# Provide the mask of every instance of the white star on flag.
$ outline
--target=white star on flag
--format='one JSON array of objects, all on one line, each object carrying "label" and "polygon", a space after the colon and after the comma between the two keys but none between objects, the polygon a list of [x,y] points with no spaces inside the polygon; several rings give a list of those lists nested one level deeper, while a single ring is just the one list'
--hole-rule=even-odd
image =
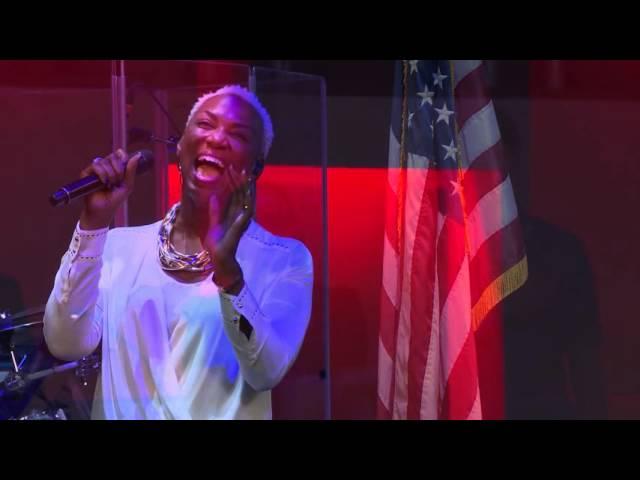
[{"label": "white star on flag", "polygon": [[447,125],[449,125],[449,117],[455,112],[448,110],[446,103],[445,103],[443,108],[441,109],[435,108],[435,109],[438,113],[438,117],[436,121],[436,123],[442,120],[444,120]]},{"label": "white star on flag", "polygon": [[452,190],[451,196],[454,196],[461,193],[462,189],[462,185],[459,182],[455,181],[450,181],[453,187],[453,192]]},{"label": "white star on flag", "polygon": [[417,73],[417,65],[419,61],[420,60],[409,60],[410,68],[410,75],[415,72]]},{"label": "white star on flag", "polygon": [[433,103],[432,99],[434,95],[434,92],[429,91],[428,86],[429,85],[425,85],[424,90],[423,92],[418,92],[417,95],[421,97],[422,101],[420,107],[421,107],[426,103],[428,103],[432,105]]},{"label": "white star on flag", "polygon": [[442,88],[444,88],[443,81],[443,80],[447,78],[447,75],[442,75],[439,67],[438,67],[437,71],[438,72],[433,74],[434,82],[434,87],[438,85]]},{"label": "white star on flag", "polygon": [[457,147],[455,147],[455,143],[453,139],[450,145],[441,145],[447,152],[447,153],[444,158],[444,160],[448,160],[446,159],[451,158],[455,161],[455,155],[456,155],[458,151]]}]

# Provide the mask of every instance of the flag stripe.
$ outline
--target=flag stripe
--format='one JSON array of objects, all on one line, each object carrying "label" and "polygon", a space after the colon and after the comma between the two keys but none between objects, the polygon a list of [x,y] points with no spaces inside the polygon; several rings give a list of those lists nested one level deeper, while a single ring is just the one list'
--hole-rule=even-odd
[{"label": "flag stripe", "polygon": [[483,80],[484,74],[483,68],[479,67],[469,72],[464,79],[458,81],[455,88],[456,102],[456,114],[458,123],[462,125],[476,112],[482,110],[485,105],[489,102],[488,88]]},{"label": "flag stripe", "polygon": [[[475,343],[475,339],[473,335],[466,335],[464,343],[460,349],[455,361],[455,363],[448,376],[448,380],[442,402],[442,409],[440,415],[440,419],[462,420],[472,418],[478,418],[479,410],[475,403],[479,401],[478,394],[479,387],[478,380],[477,361]],[[474,414],[474,406],[476,406],[475,416]]]},{"label": "flag stripe", "polygon": [[469,234],[469,240],[470,258],[472,259],[484,241],[492,235],[498,230],[505,227],[516,219],[517,212],[510,180],[507,176],[507,179],[482,198],[477,204],[467,218],[467,226]]},{"label": "flag stripe", "polygon": [[428,192],[433,192],[434,176],[430,170],[427,176],[422,198],[422,206],[416,228],[411,271],[411,328],[410,351],[408,366],[408,396],[407,419],[419,419],[422,396],[423,384],[429,349],[429,341],[431,337],[435,273],[435,259],[436,231],[438,219],[438,212],[434,200],[428,198]]},{"label": "flag stripe", "polygon": [[380,340],[385,347],[388,354],[391,358],[394,358],[396,353],[396,341],[397,331],[398,313],[399,311],[387,294],[384,288],[381,293],[380,305],[381,311],[381,315],[385,315],[384,317],[380,317],[386,320],[380,323]]},{"label": "flag stripe", "polygon": [[440,293],[440,308],[442,309],[448,298],[449,293],[458,275],[465,256],[464,231],[464,227],[451,218],[447,217],[437,242],[438,277]]},{"label": "flag stripe", "polygon": [[[439,301],[439,292],[437,274],[437,269],[434,269],[434,282],[433,287],[434,291],[432,305],[431,322],[431,336],[425,341],[428,341],[428,348],[427,361],[422,386],[422,396],[420,408],[420,419],[427,420],[438,420],[440,399],[440,376],[441,371],[440,342],[440,332],[439,321],[434,320],[440,318]],[[438,215],[438,233],[440,232],[444,219],[443,215]]]},{"label": "flag stripe", "polygon": [[508,176],[504,167],[503,147],[500,141],[481,153],[474,162],[473,166],[464,172],[464,178],[462,183],[465,197],[465,209],[467,213],[471,212],[481,198],[503,182]]},{"label": "flag stripe", "polygon": [[[396,348],[399,314],[399,310],[394,307],[389,300],[384,290],[381,296],[381,317],[380,328],[379,351],[379,375],[383,374],[378,383],[378,397],[385,404],[390,419],[392,414],[392,407],[394,402],[395,390],[395,368]],[[391,363],[385,361],[385,358],[380,359],[380,357],[390,357]]]},{"label": "flag stripe", "polygon": [[[475,400],[471,409],[471,411],[467,417],[467,420],[478,420],[483,418],[483,414],[481,402],[481,395],[479,378],[479,370],[477,370],[478,386],[476,390]],[[477,346],[476,348],[476,358],[477,356]]]},{"label": "flag stripe", "polygon": [[397,308],[399,303],[398,294],[398,287],[397,283],[398,277],[399,257],[390,242],[386,234],[384,238],[383,265],[383,289],[394,308]]},{"label": "flag stripe", "polygon": [[[389,134],[389,154],[388,177],[389,186],[396,195],[397,193],[397,188],[400,170],[400,144],[392,128],[391,127]],[[390,202],[390,205],[396,206],[396,202]]]},{"label": "flag stripe", "polygon": [[379,351],[380,353],[378,363],[378,377],[379,381],[378,388],[378,396],[384,407],[385,411],[390,411],[391,399],[391,392],[393,377],[393,362],[392,355],[389,354],[387,349],[380,338],[379,345]]},{"label": "flag stripe", "polygon": [[518,221],[514,220],[503,228],[498,230],[483,243],[470,263],[471,278],[475,280],[471,285],[471,304],[475,305],[483,291],[497,278],[507,270],[520,262],[525,255],[521,229]]},{"label": "flag stripe", "polygon": [[382,420],[390,420],[391,418],[391,414],[390,412],[381,400],[380,395],[377,395],[377,399],[376,418]]},{"label": "flag stripe", "polygon": [[460,131],[460,138],[466,154],[465,156],[467,164],[463,165],[464,168],[470,168],[475,160],[485,151],[498,142],[501,138],[497,123],[493,102],[489,101],[483,108],[472,115],[463,125]]},{"label": "flag stripe", "polygon": [[461,60],[454,62],[455,88],[457,89],[461,82],[472,72],[478,69],[482,65],[482,61],[478,60]]},{"label": "flag stripe", "polygon": [[427,173],[426,169],[407,169],[406,174],[407,184],[405,202],[404,235],[404,241],[401,264],[402,270],[401,278],[400,309],[396,347],[396,357],[395,396],[393,413],[394,417],[405,418],[408,399],[408,368],[411,333],[411,297],[412,293],[411,270],[418,220],[422,206]]},{"label": "flag stripe", "polygon": [[[448,297],[443,305],[441,298],[441,314],[440,321],[441,343],[441,351],[444,353],[442,361],[442,366],[444,378],[448,378],[454,363],[466,340],[471,329],[471,307],[468,292],[469,273],[468,264],[465,257],[459,270]],[[440,268],[437,275],[441,274]],[[442,282],[439,287],[442,288]]]}]

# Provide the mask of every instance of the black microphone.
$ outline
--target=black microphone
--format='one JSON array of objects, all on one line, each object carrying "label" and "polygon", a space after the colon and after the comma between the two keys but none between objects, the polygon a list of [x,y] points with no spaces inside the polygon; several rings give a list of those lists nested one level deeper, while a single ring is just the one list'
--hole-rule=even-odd
[{"label": "black microphone", "polygon": [[[52,206],[57,206],[63,204],[67,204],[72,200],[105,188],[97,175],[90,175],[61,187],[48,198]],[[141,150],[129,156],[129,160],[138,153],[142,154],[138,161],[136,172],[137,176],[151,169],[153,165],[154,158],[152,152],[148,150]]]}]

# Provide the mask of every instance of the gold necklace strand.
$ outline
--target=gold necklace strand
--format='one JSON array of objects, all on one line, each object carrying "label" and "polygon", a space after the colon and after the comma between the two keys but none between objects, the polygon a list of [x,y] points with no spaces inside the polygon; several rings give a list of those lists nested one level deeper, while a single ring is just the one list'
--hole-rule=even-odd
[{"label": "gold necklace strand", "polygon": [[163,269],[170,271],[207,272],[213,269],[210,260],[210,256],[207,250],[203,250],[196,254],[187,255],[177,251],[171,242],[170,239],[180,205],[180,203],[176,203],[169,211],[163,220],[159,229],[158,246],[158,251],[159,259]]}]

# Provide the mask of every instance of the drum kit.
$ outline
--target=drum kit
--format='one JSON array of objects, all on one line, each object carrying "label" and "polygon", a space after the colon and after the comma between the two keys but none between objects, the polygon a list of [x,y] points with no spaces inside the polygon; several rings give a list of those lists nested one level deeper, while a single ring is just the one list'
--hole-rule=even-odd
[{"label": "drum kit", "polygon": [[[48,351],[42,336],[44,305],[12,314],[6,311],[0,311],[0,420],[53,420],[86,419],[90,416],[86,400],[92,396],[90,384],[94,384],[100,367],[100,350],[77,361],[63,363],[56,360]],[[86,407],[78,409],[76,403],[84,403]],[[59,402],[62,396],[67,397],[66,402]],[[52,393],[56,400],[51,400]],[[61,396],[60,391],[67,394]]]}]

